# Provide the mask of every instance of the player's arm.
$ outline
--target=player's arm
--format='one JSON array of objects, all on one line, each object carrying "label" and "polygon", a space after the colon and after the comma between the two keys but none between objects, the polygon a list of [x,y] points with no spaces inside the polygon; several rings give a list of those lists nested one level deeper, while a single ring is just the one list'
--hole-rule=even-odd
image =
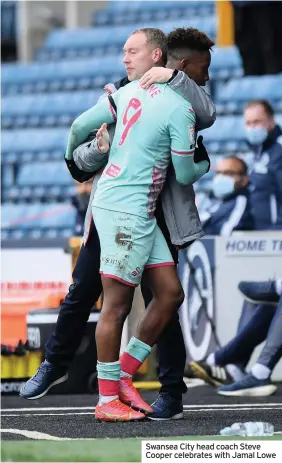
[{"label": "player's arm", "polygon": [[[99,102],[93,107],[79,116],[73,123],[71,129],[68,140],[66,154],[66,159],[72,159],[73,153],[76,148],[84,141],[85,141],[92,130],[97,129],[104,123],[111,123],[115,122],[116,118],[116,113],[113,106],[107,97]],[[114,97],[114,102],[116,99]]]},{"label": "player's arm", "polygon": [[86,142],[81,144],[74,150],[73,155],[73,159],[77,167],[85,172],[91,172],[95,173],[102,168],[107,164],[108,160],[109,151],[105,153],[100,151],[97,141],[97,129],[91,133]]},{"label": "player's arm", "polygon": [[195,114],[191,107],[187,102],[178,106],[169,117],[168,126],[171,142],[171,155],[177,182],[181,184],[188,185],[193,183],[203,176],[209,169],[209,163],[206,159],[197,163],[194,161],[195,147]]},{"label": "player's arm", "polygon": [[210,95],[207,93],[183,72],[181,71],[160,67],[153,67],[142,76],[140,83],[143,88],[147,88],[154,83],[163,83],[168,82],[169,86],[191,104],[196,114],[196,126],[197,130],[202,130],[212,126],[216,119],[216,109],[214,104],[211,99]]},{"label": "player's arm", "polygon": [[196,114],[196,126],[197,130],[202,130],[208,128],[212,126],[216,119],[216,108],[209,94],[205,92],[205,90],[200,87],[182,71],[177,71],[176,75],[168,82],[169,86],[191,104]]}]

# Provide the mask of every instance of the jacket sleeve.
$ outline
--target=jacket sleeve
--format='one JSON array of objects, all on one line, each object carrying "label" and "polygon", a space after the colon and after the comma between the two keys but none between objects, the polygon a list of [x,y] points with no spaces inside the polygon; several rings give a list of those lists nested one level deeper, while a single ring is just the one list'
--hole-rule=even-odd
[{"label": "jacket sleeve", "polygon": [[116,118],[115,111],[110,102],[108,98],[106,98],[97,103],[94,107],[91,108],[87,111],[82,114],[73,122],[69,136],[65,155],[66,159],[72,159],[73,153],[76,148],[89,136],[90,132],[94,130],[99,128],[103,123],[109,123],[115,122]]},{"label": "jacket sleeve", "polygon": [[234,230],[248,230],[252,229],[252,224],[247,202],[248,200],[246,196],[242,195],[237,195],[234,206],[224,222],[220,230],[220,236],[230,236]]},{"label": "jacket sleeve", "polygon": [[[281,230],[282,228],[282,144],[281,144],[279,142],[277,149],[273,158],[272,168],[274,172],[275,181],[276,187],[276,192],[277,214],[277,219],[276,224],[272,228]],[[281,143],[282,143],[282,137],[281,138]]]},{"label": "jacket sleeve", "polygon": [[191,104],[196,114],[196,130],[202,130],[208,128],[213,125],[216,119],[216,109],[214,104],[211,99],[210,95],[208,94],[183,72],[179,70],[177,74],[169,83],[170,87],[174,90],[179,94]]},{"label": "jacket sleeve", "polygon": [[79,169],[85,172],[90,172],[94,173],[102,168],[107,164],[108,158],[108,153],[101,153],[98,148],[96,138],[97,130],[94,130],[89,136],[86,142],[83,143],[76,148],[73,153],[73,158],[76,165]]},{"label": "jacket sleeve", "polygon": [[194,162],[195,142],[195,113],[188,103],[185,102],[178,106],[169,117],[168,126],[171,142],[171,153],[172,161],[175,172],[177,182],[184,185],[188,185],[193,183],[205,174],[209,168],[209,163],[205,160],[196,163]]}]

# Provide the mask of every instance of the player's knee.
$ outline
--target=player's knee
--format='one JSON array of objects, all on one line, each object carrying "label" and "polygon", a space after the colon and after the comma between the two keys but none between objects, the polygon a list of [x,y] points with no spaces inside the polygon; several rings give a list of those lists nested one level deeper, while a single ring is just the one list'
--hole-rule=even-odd
[{"label": "player's knee", "polygon": [[178,308],[182,305],[185,296],[181,285],[179,284],[174,284],[176,285],[171,285],[167,288],[163,297],[167,300],[171,302],[169,303],[177,308]]},{"label": "player's knee", "polygon": [[123,323],[128,315],[130,311],[130,308],[125,304],[113,304],[112,306],[108,306],[107,308],[103,307],[103,320],[111,322],[117,324]]}]

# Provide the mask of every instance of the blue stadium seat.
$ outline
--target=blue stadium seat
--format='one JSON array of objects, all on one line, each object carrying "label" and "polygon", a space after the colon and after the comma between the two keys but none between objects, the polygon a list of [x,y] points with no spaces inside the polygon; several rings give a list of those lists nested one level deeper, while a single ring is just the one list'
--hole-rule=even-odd
[{"label": "blue stadium seat", "polygon": [[93,24],[96,25],[127,24],[137,22],[141,20],[148,21],[178,18],[182,16],[189,16],[191,18],[194,16],[211,16],[214,12],[214,2],[200,1],[191,1],[187,2],[181,1],[170,2],[166,1],[135,2],[130,1],[126,2],[108,2],[106,10],[99,12],[95,12],[93,15]]},{"label": "blue stadium seat", "polygon": [[241,112],[243,107],[249,100],[256,99],[265,99],[269,101],[273,104],[275,110],[282,111],[282,74],[270,75],[255,77],[256,76],[245,77],[238,79],[233,79],[226,83],[217,83],[215,99],[217,107],[218,112]]},{"label": "blue stadium seat", "polygon": [[54,92],[61,90],[85,89],[90,88],[100,87],[111,81],[115,81],[125,75],[124,68],[121,57],[116,56],[109,58],[94,58],[85,60],[42,63],[20,64],[6,64],[2,66],[2,86],[3,94],[7,94],[11,95],[21,93],[32,93],[36,92],[40,93],[48,91]]},{"label": "blue stadium seat", "polygon": [[50,186],[61,186],[63,187],[72,185],[73,183],[72,177],[71,177],[64,161],[58,162],[46,162],[48,163],[41,162],[29,163],[21,166],[19,172],[17,182],[18,186],[22,187],[43,186],[41,187]]},{"label": "blue stadium seat", "polygon": [[75,118],[95,104],[101,94],[101,91],[82,91],[80,92],[72,92],[15,96],[7,96],[2,98],[2,128],[8,128],[12,127],[15,128],[38,126],[70,125]]},{"label": "blue stadium seat", "polygon": [[245,140],[245,135],[243,117],[241,116],[219,116],[213,126],[210,128],[201,132],[201,135],[203,135],[204,143],[207,147],[210,153],[218,153],[227,154],[230,152],[236,152],[238,149],[243,151],[247,149],[247,146]]},{"label": "blue stadium seat", "polygon": [[226,79],[232,77],[241,76],[243,73],[242,65],[242,61],[237,47],[233,46],[235,47],[214,47],[211,56],[211,77],[219,79]]},{"label": "blue stadium seat", "polygon": [[1,227],[5,233],[4,234],[4,238],[15,238],[19,239],[25,237],[39,238],[42,237],[70,236],[74,227],[76,212],[74,208],[69,203],[58,203],[42,204],[38,203],[30,204],[11,204],[7,203],[2,205],[2,220]]},{"label": "blue stadium seat", "polygon": [[43,205],[42,210],[42,217],[40,223],[40,227],[44,229],[53,228],[57,228],[61,229],[74,227],[75,222],[76,212],[75,208],[69,204],[65,203],[61,204],[57,203],[52,203],[47,205]]},{"label": "blue stadium seat", "polygon": [[[132,31],[132,25],[124,25],[120,26],[111,26],[97,27],[93,29],[78,29],[72,30],[58,29],[51,32],[48,37],[44,45],[38,53],[38,59],[60,59],[63,57],[81,57],[81,53],[91,55],[95,54],[95,49],[101,49],[105,52],[107,50],[114,54],[122,51],[122,47],[125,42]],[[183,15],[175,20],[163,21],[157,21],[150,23],[146,22],[134,24],[134,29],[138,29],[146,27],[154,27],[162,29],[166,34],[176,27],[185,27],[189,26],[199,28],[208,34],[211,38],[215,38],[216,28],[216,17],[199,18],[183,17]]]},{"label": "blue stadium seat", "polygon": [[2,130],[2,161],[17,162],[27,162],[35,160],[63,159],[63,154],[65,150],[69,132],[69,129],[56,128],[58,129],[32,129],[8,131]]}]

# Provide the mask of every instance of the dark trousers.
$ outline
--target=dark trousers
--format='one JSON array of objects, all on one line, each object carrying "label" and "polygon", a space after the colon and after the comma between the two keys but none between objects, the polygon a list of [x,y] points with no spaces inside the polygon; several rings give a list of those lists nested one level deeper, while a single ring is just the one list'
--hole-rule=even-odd
[{"label": "dark trousers", "polygon": [[282,356],[282,294],[281,296],[277,308],[269,329],[267,336],[265,345],[262,350],[258,359],[257,362],[262,364],[268,367],[272,371]]},{"label": "dark trousers", "polygon": [[[227,344],[215,352],[215,360],[217,365],[223,366],[229,364],[235,364],[244,370],[255,348],[266,339],[268,348],[264,347],[260,362],[272,368],[277,363],[282,347],[282,337],[281,335],[282,325],[279,329],[278,323],[273,322],[278,318],[276,314],[278,310],[275,306],[269,305],[258,305],[256,306],[245,301],[243,307],[239,323],[238,331],[235,337]],[[280,314],[279,322],[282,323],[282,317]],[[280,311],[282,315],[282,305]]]},{"label": "dark trousers", "polygon": [[[102,286],[99,272],[100,262],[100,241],[95,227],[92,223],[92,229],[86,246],[82,245],[73,273],[73,279],[74,283],[70,286],[69,291],[62,304],[55,329],[45,345],[46,359],[53,364],[68,367],[72,361],[81,342],[90,313],[92,308],[102,292]],[[159,365],[159,378],[162,392],[168,392],[177,398],[188,390],[183,380],[186,358],[186,351],[178,315],[176,312],[169,324],[163,332],[157,343],[157,354]],[[142,292],[146,307],[152,299],[149,289],[141,285]],[[173,257],[177,262],[177,252],[171,247]],[[162,217],[158,224],[163,229]]]},{"label": "dark trousers", "polygon": [[236,2],[234,2],[235,42],[239,49],[243,61],[244,75],[260,75],[282,73],[282,55],[281,51],[282,35],[282,3],[270,1],[268,2],[254,2],[254,5],[242,6],[236,6]]}]

